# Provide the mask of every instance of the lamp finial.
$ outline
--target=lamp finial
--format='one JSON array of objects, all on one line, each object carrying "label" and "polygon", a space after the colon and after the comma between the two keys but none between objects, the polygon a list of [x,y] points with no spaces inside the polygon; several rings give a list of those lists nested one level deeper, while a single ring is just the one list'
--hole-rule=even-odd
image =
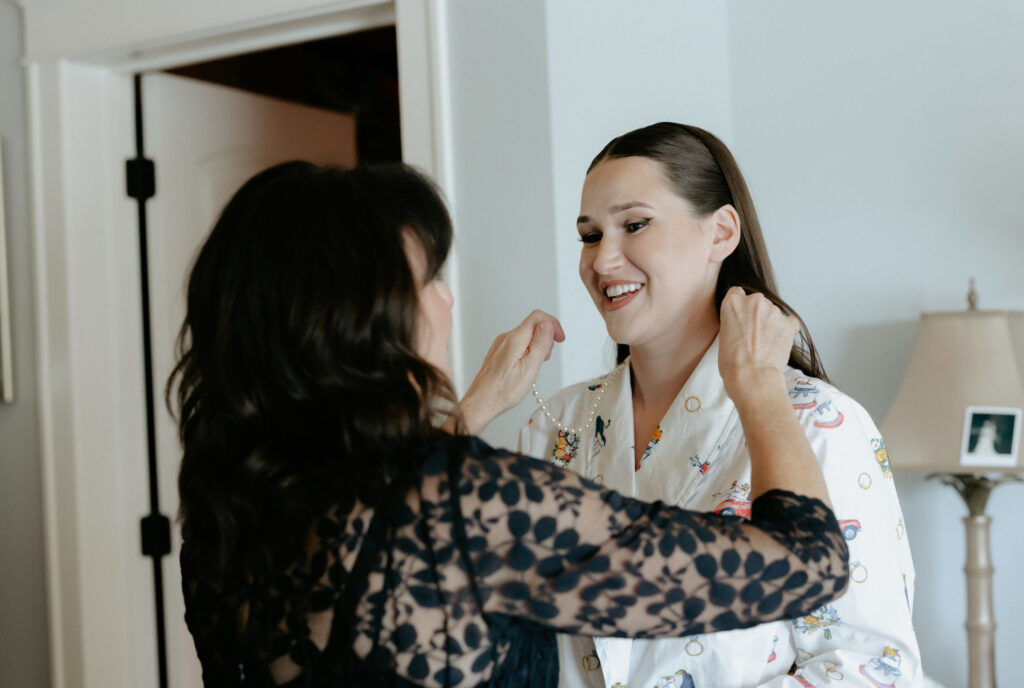
[{"label": "lamp finial", "polygon": [[969,311],[977,311],[978,295],[974,287],[975,282],[974,278],[969,278],[969,291],[967,297]]}]

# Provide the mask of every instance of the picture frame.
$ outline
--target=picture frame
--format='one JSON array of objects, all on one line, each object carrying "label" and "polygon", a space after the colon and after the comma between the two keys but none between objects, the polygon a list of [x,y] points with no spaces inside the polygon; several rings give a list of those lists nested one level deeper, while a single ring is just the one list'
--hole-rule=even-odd
[{"label": "picture frame", "polygon": [[0,141],[0,402],[12,403],[14,399],[11,330],[11,318],[9,300],[8,277],[8,265],[6,251],[6,237],[5,224],[6,212],[4,202],[5,192],[3,174],[3,154],[2,141]]},{"label": "picture frame", "polygon": [[960,466],[979,468],[1015,468],[1018,464],[1022,419],[1022,408],[1007,407],[968,406],[965,411],[960,460]]}]

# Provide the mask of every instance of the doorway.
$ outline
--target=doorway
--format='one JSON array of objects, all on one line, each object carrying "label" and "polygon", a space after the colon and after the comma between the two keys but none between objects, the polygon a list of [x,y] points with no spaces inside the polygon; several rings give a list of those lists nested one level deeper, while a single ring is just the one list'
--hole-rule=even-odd
[{"label": "doorway", "polygon": [[185,624],[178,557],[181,545],[180,527],[161,526],[170,536],[152,537],[153,529],[174,520],[178,512],[177,475],[181,454],[175,424],[163,407],[163,386],[175,364],[175,339],[185,313],[185,285],[192,261],[225,202],[246,179],[274,164],[295,159],[349,167],[361,162],[396,162],[401,160],[400,112],[395,28],[391,26],[142,74],[136,77],[138,158],[150,161],[155,172],[154,196],[139,195],[139,218],[144,312],[144,357],[152,382],[147,394],[150,433],[148,468],[151,499],[149,515],[144,519],[144,551],[153,560],[154,640],[156,647],[158,686],[184,688],[201,685],[200,668]]},{"label": "doorway", "polygon": [[397,47],[395,26],[387,26],[369,30],[167,69],[168,73],[197,79],[308,106],[349,114],[355,116],[358,158],[361,163],[399,162],[402,158],[401,144]]}]

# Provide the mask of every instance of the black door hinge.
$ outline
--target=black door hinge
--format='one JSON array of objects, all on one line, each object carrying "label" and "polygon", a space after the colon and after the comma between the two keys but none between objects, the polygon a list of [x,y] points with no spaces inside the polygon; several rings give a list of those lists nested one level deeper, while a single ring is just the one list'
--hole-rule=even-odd
[{"label": "black door hinge", "polygon": [[137,157],[126,161],[126,190],[129,197],[142,201],[155,196],[155,166],[154,161],[150,159]]},{"label": "black door hinge", "polygon": [[171,553],[171,543],[170,522],[168,518],[161,514],[151,514],[141,519],[141,540],[142,552],[144,556],[163,556]]}]

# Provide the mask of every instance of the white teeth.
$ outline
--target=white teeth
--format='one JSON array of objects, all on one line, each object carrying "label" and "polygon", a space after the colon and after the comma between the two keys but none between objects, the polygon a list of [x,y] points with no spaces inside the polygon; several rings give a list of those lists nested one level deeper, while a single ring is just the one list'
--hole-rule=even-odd
[{"label": "white teeth", "polygon": [[631,283],[629,284],[622,284],[606,287],[605,292],[608,297],[613,299],[627,293],[634,292],[642,288],[643,284],[639,283]]}]

